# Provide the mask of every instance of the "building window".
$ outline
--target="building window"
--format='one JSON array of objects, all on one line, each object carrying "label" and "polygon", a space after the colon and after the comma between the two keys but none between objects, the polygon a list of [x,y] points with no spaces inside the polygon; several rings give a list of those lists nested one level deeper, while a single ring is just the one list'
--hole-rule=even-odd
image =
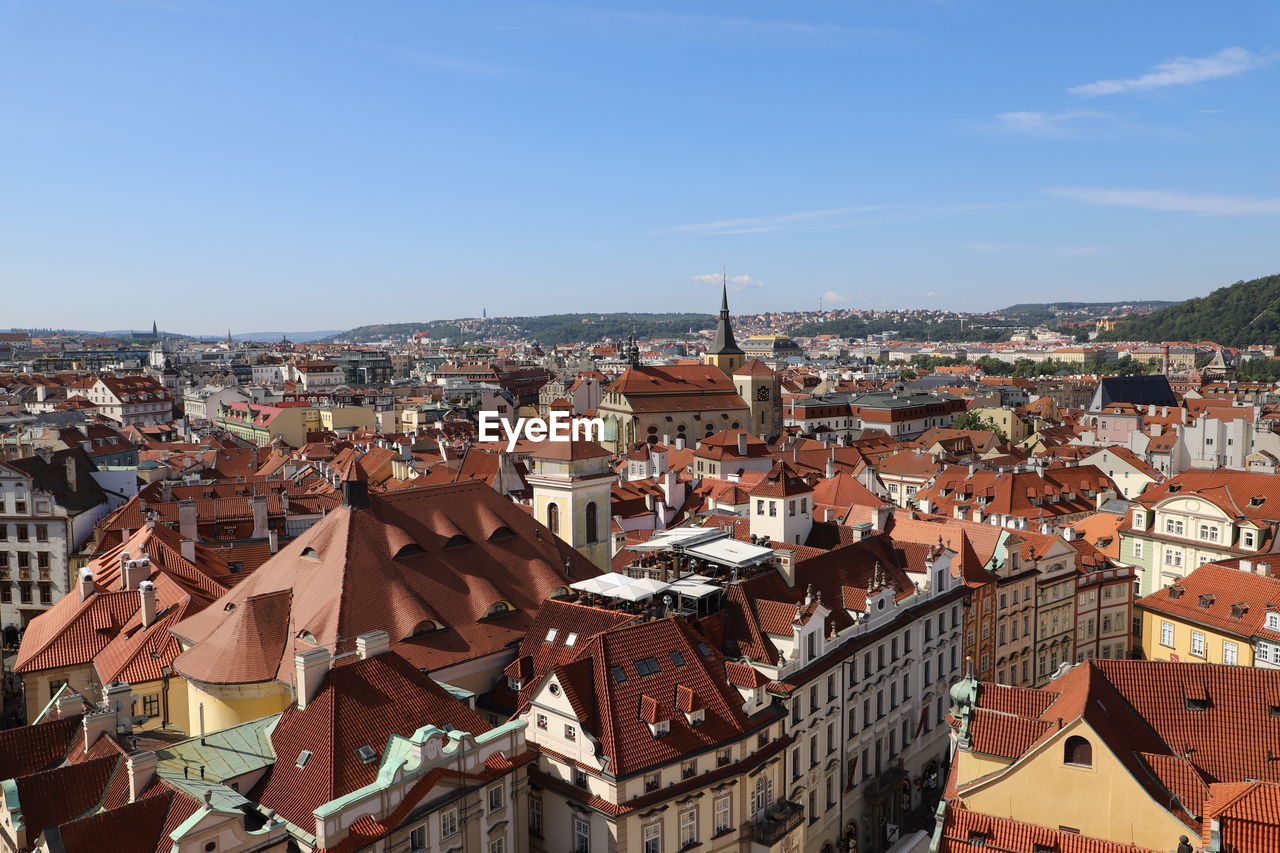
[{"label": "building window", "polygon": [[37,542],[48,542],[48,526],[45,524],[37,524],[35,527],[35,537]]},{"label": "building window", "polygon": [[[585,819],[581,817],[575,816],[573,828],[573,853],[590,853],[590,823]],[[648,845],[646,840],[646,850],[648,850]]]},{"label": "building window", "polygon": [[1166,523],[1165,527],[1166,533],[1179,536],[1183,535],[1184,531],[1184,525],[1183,521],[1169,518],[1171,519],[1166,519]]},{"label": "building window", "polygon": [[488,805],[490,813],[501,810],[505,806],[504,797],[504,786],[500,783],[489,789],[488,794]]},{"label": "building window", "polygon": [[554,534],[559,534],[560,524],[559,516],[560,512],[558,504],[553,502],[548,505],[547,516],[547,528]]},{"label": "building window", "polygon": [[38,584],[40,603],[47,606],[52,604],[52,586],[50,582],[39,582]]},{"label": "building window", "polygon": [[1251,530],[1246,530],[1241,532],[1241,543],[1242,547],[1252,549],[1256,547],[1255,542],[1255,533]]},{"label": "building window", "polygon": [[505,837],[499,837],[490,841],[488,847],[489,853],[505,853]]},{"label": "building window", "polygon": [[543,804],[540,797],[531,797],[529,800],[529,826],[530,832],[536,836],[541,837],[543,833]]},{"label": "building window", "polygon": [[1164,563],[1169,566],[1176,567],[1181,567],[1183,564],[1183,553],[1179,550],[1166,550],[1164,553]]},{"label": "building window", "polygon": [[413,828],[410,832],[409,837],[410,850],[414,853],[419,853],[426,850],[427,840],[427,828],[425,824]]},{"label": "building window", "polygon": [[643,843],[642,849],[643,853],[662,853],[661,844],[661,824],[656,822],[644,825],[642,837]]},{"label": "building window", "polygon": [[576,727],[567,723],[564,727],[564,736],[566,740],[572,741],[576,741]]},{"label": "building window", "polygon": [[160,696],[157,694],[142,695],[142,705],[143,713],[152,718],[160,716]]},{"label": "building window", "polygon": [[539,713],[536,718],[536,724],[538,729],[547,730],[549,725],[547,716],[543,714]]},{"label": "building window", "polygon": [[716,798],[713,805],[714,825],[714,833],[718,835],[728,832],[732,826],[732,799],[728,794]]},{"label": "building window", "polygon": [[1201,632],[1191,631],[1191,654],[1198,657],[1205,657],[1206,653],[1206,648],[1205,635]]},{"label": "building window", "polygon": [[1085,767],[1092,767],[1092,746],[1088,740],[1079,736],[1070,736],[1064,744],[1064,762],[1071,765]]},{"label": "building window", "polygon": [[1132,554],[1134,558],[1142,559],[1143,555],[1143,542],[1140,540],[1134,540],[1132,546]]},{"label": "building window", "polygon": [[777,513],[777,501],[769,501],[769,517],[776,517]]},{"label": "building window", "polygon": [[1224,664],[1231,665],[1237,664],[1238,656],[1238,647],[1236,643],[1228,641],[1223,641],[1223,646],[1222,655]]},{"label": "building window", "polygon": [[599,541],[598,522],[598,511],[596,502],[589,502],[586,506],[585,512],[586,540],[586,544],[595,544]]},{"label": "building window", "polygon": [[455,807],[449,809],[441,814],[440,823],[440,833],[442,839],[451,837],[457,834],[459,826],[458,821],[458,809]]},{"label": "building window", "polygon": [[1215,542],[1219,541],[1220,531],[1216,525],[1200,524],[1200,538],[1208,541]]},{"label": "building window", "polygon": [[690,779],[696,775],[696,760],[690,760],[681,763],[681,779]]},{"label": "building window", "polygon": [[687,809],[679,814],[679,837],[681,849],[689,847],[697,843],[697,807]]}]

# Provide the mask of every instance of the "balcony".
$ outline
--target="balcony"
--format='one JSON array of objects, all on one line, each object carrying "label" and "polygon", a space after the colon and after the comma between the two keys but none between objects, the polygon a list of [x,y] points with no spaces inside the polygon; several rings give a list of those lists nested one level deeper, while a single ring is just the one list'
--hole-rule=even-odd
[{"label": "balcony", "polygon": [[802,825],[804,818],[804,809],[800,804],[780,799],[767,809],[765,815],[760,819],[746,823],[743,827],[743,836],[755,844],[770,848],[778,844],[789,834]]}]

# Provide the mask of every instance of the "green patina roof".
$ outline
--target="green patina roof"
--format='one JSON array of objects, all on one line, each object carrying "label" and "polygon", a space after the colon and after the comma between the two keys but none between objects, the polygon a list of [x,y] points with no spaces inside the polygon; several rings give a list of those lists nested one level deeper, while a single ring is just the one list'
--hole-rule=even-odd
[{"label": "green patina roof", "polygon": [[280,716],[276,714],[199,737],[190,738],[156,751],[159,759],[156,773],[176,786],[190,789],[196,797],[206,785],[200,783],[218,783],[267,767],[276,761],[269,736]]}]

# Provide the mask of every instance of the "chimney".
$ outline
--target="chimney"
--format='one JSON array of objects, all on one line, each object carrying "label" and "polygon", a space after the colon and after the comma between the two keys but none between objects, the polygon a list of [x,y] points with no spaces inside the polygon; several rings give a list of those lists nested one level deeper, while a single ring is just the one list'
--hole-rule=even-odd
[{"label": "chimney", "polygon": [[76,457],[72,454],[68,454],[64,459],[66,474],[66,479],[69,491],[75,493],[78,489],[78,467]]},{"label": "chimney", "polygon": [[310,648],[295,654],[295,686],[297,707],[301,710],[306,708],[308,702],[315,696],[330,666],[330,654],[326,648]]},{"label": "chimney", "polygon": [[129,779],[129,802],[136,802],[145,788],[154,776],[158,761],[158,754],[153,751],[145,751],[130,754],[127,759],[127,763]]},{"label": "chimney", "polygon": [[103,704],[106,711],[114,715],[111,722],[115,734],[132,734],[132,711],[133,699],[130,684],[122,682],[112,682],[103,687]]},{"label": "chimney", "polygon": [[128,554],[123,554],[121,561],[121,589],[127,591],[139,588],[140,583],[150,575],[151,565],[149,559],[144,555],[139,559],[131,559]]},{"label": "chimney", "polygon": [[253,522],[253,528],[250,538],[257,539],[267,538],[268,518],[267,498],[263,495],[254,495],[250,500]]},{"label": "chimney", "polygon": [[1247,573],[1253,573],[1254,570],[1252,561],[1247,559],[1240,559],[1238,562],[1238,570]]},{"label": "chimney", "polygon": [[283,514],[287,517],[289,513],[289,497],[286,486],[286,490],[281,492],[281,503]]},{"label": "chimney", "polygon": [[356,639],[356,652],[359,659],[364,660],[389,651],[390,641],[389,634],[381,629],[360,635]]},{"label": "chimney", "polygon": [[278,538],[278,534],[276,530],[270,529],[267,536],[269,547],[269,552],[273,554],[277,552],[279,547]]},{"label": "chimney", "polygon": [[64,689],[61,689],[57,697],[56,706],[60,720],[84,715],[84,701],[82,696],[67,685]]},{"label": "chimney", "polygon": [[745,432],[741,432],[737,437],[737,452],[739,456],[745,457],[747,454],[747,436]]},{"label": "chimney", "polygon": [[836,475],[836,471],[834,458],[829,457],[826,462],[824,476],[827,480],[834,479]]},{"label": "chimney", "polygon": [[180,541],[180,551],[183,558],[194,565],[196,560],[196,544],[195,539],[185,538]]},{"label": "chimney", "polygon": [[197,524],[197,505],[195,499],[186,499],[179,502],[179,533],[185,539],[198,540]]},{"label": "chimney", "polygon": [[149,580],[143,580],[138,585],[140,596],[140,607],[142,626],[147,628],[155,621],[157,610],[155,587],[154,583]]},{"label": "chimney", "polygon": [[84,601],[96,591],[93,572],[91,568],[85,567],[80,570],[79,577],[79,586],[80,600]]},{"label": "chimney", "polygon": [[675,445],[677,450],[684,450],[686,445],[685,441],[685,437],[682,435],[677,435]]}]

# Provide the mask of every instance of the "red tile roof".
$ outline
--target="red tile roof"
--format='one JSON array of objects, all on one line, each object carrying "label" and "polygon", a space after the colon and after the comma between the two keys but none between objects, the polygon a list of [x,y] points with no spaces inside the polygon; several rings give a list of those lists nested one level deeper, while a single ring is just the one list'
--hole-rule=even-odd
[{"label": "red tile roof", "polygon": [[[369,509],[338,508],[297,538],[215,604],[174,627],[174,633],[195,645],[175,661],[176,670],[197,680],[220,683],[290,677],[294,649],[315,643],[347,652],[359,634],[386,629],[399,651],[420,668],[433,669],[496,651],[521,639],[541,604],[557,589],[601,573],[588,560],[486,484],[473,482],[408,489],[372,496]],[[281,624],[292,626],[288,637]]]},{"label": "red tile roof", "polygon": [[[271,741],[277,760],[255,791],[257,802],[274,809],[292,823],[305,828],[314,825],[313,809],[374,781],[381,761],[364,762],[355,751],[366,745],[381,755],[392,733],[407,737],[426,724],[481,735],[492,727],[467,705],[458,700],[396,653],[390,652],[331,669],[316,695],[303,710],[293,706],[285,711],[271,733]],[[303,767],[297,767],[297,757],[305,749],[313,754]]]}]

